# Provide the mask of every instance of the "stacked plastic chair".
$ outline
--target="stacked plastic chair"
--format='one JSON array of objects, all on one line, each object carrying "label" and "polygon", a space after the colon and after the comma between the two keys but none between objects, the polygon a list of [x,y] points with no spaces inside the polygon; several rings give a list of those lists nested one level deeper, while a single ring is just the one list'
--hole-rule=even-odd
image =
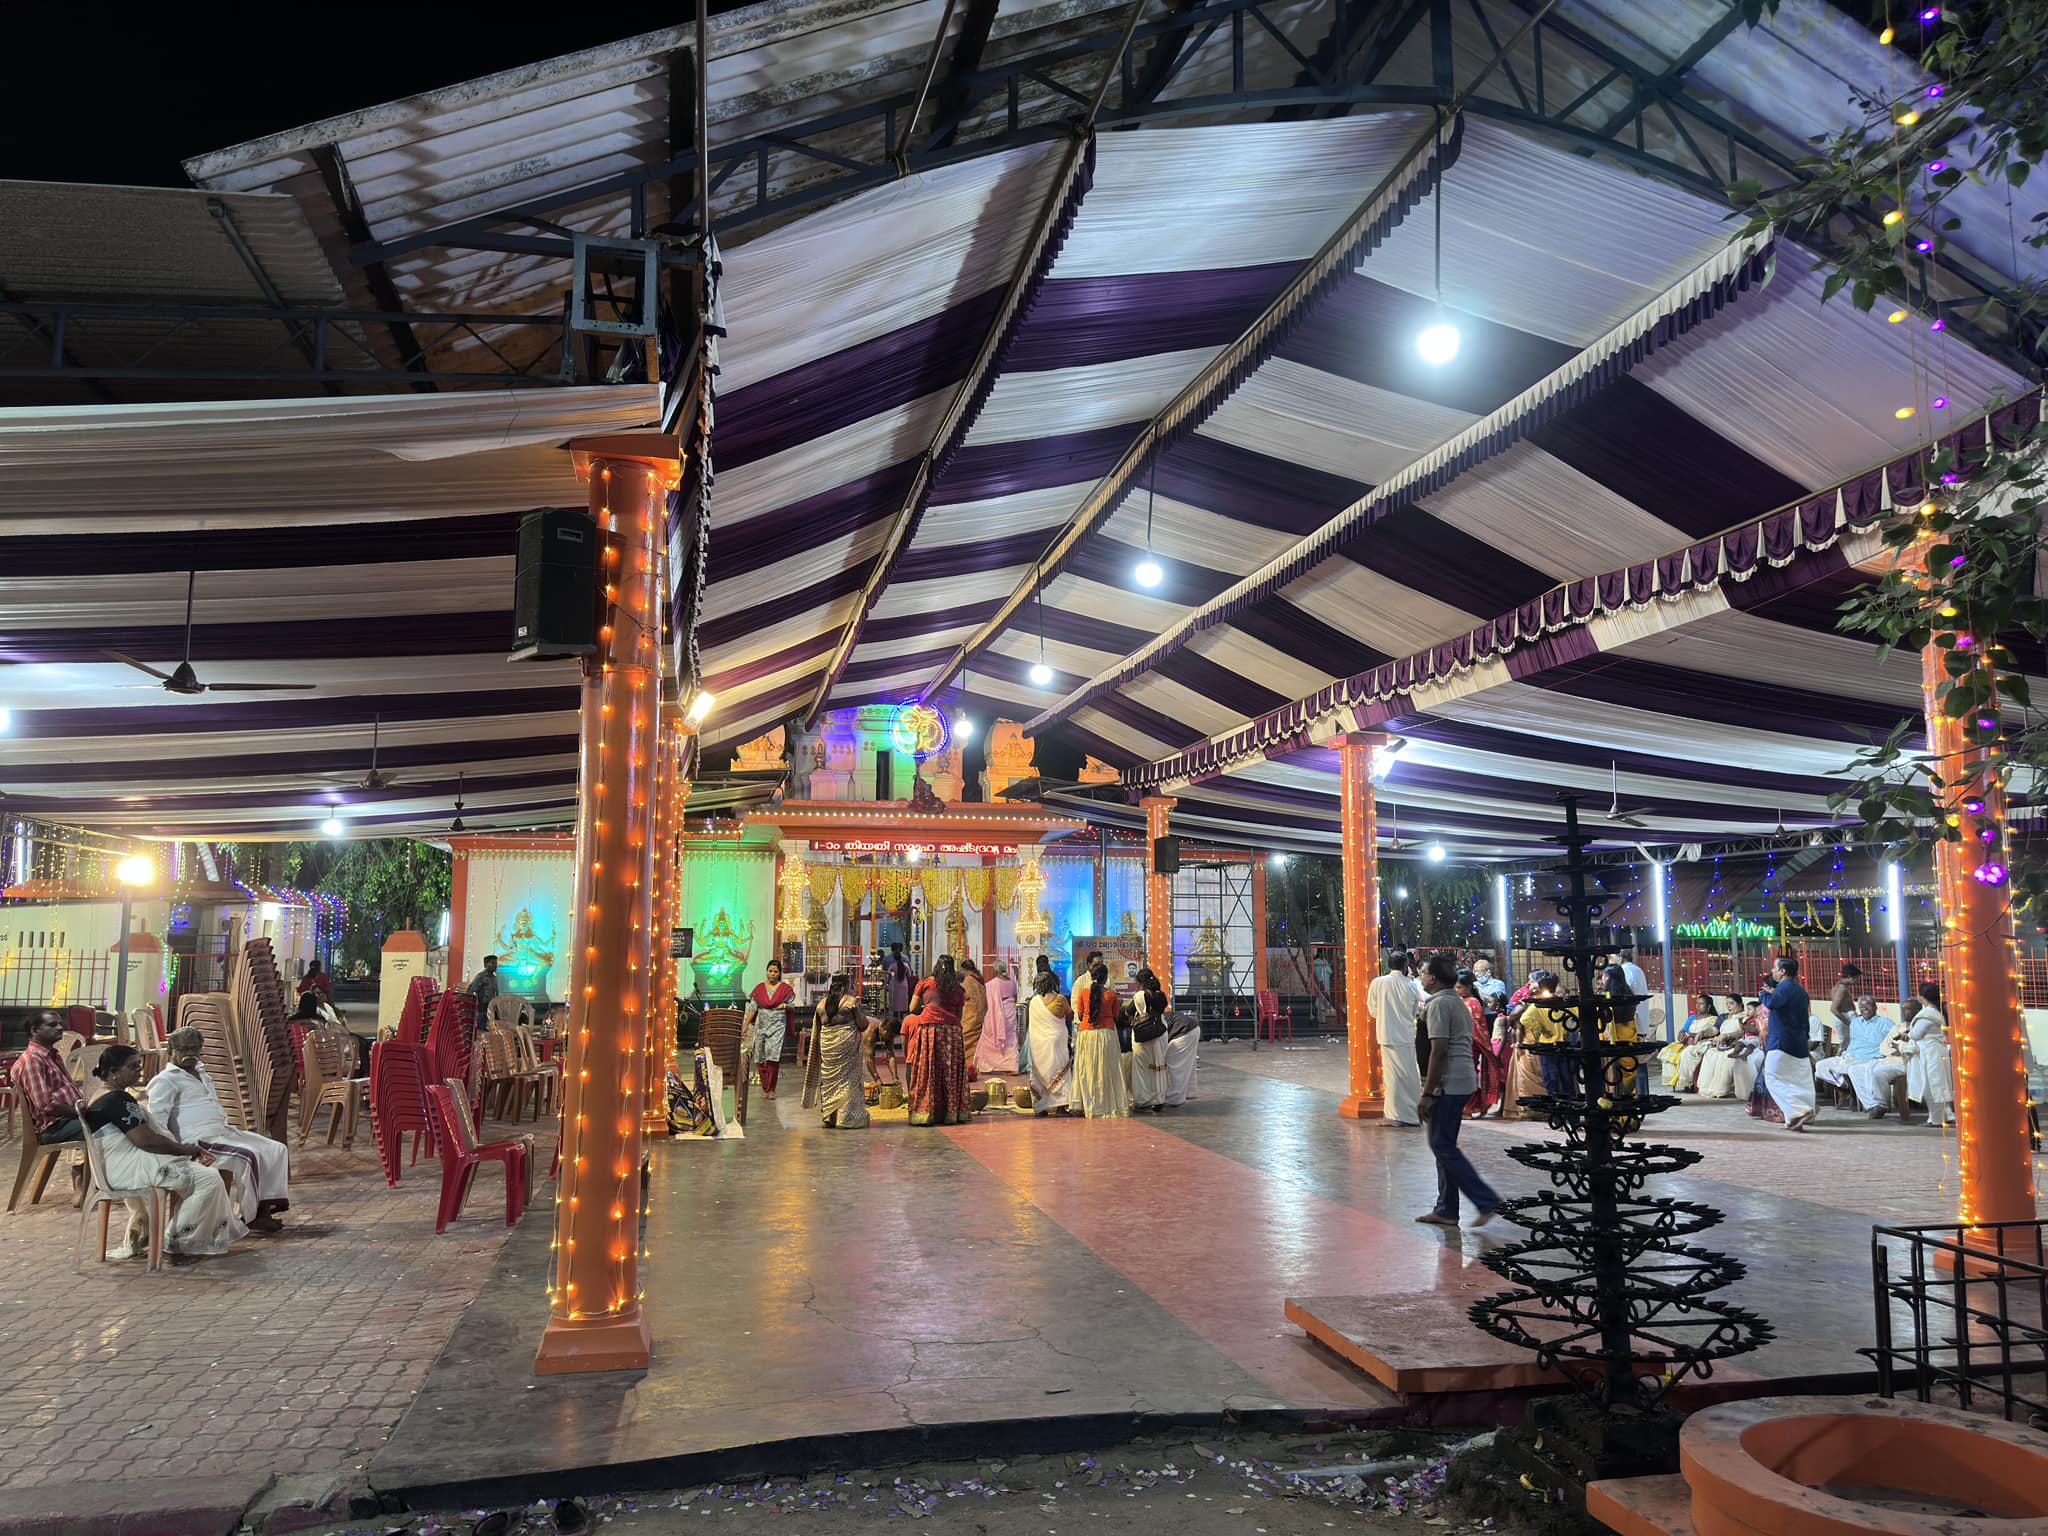
[{"label": "stacked plastic chair", "polygon": [[428,1025],[436,1011],[441,990],[431,977],[414,977],[410,984],[394,1038],[404,1043],[417,1044],[424,1042]]},{"label": "stacked plastic chair", "polygon": [[430,1053],[428,1082],[458,1081],[466,1085],[465,1094],[470,1103],[473,1115],[480,1113],[477,1073],[473,1066],[476,1034],[476,1001],[472,993],[450,988],[437,994],[426,1044]]},{"label": "stacked plastic chair", "polygon": [[200,1062],[214,1082],[217,1095],[229,1122],[244,1129],[263,1131],[256,1108],[259,1101],[252,1084],[248,1064],[244,1061],[234,1025],[232,1002],[226,993],[187,993],[178,1000],[178,1025],[199,1028],[204,1039]]},{"label": "stacked plastic chair", "polygon": [[234,985],[235,1012],[255,1098],[252,1108],[260,1107],[261,1121],[252,1128],[282,1141],[287,1135],[289,1103],[294,1084],[295,1064],[283,986],[267,937],[249,940]]},{"label": "stacked plastic chair", "polygon": [[413,1134],[412,1161],[416,1164],[423,1140],[430,1149],[437,1141],[427,1090],[431,1052],[423,1037],[428,1019],[440,992],[430,979],[421,977],[412,981],[395,1038],[378,1042],[372,1047],[369,1091],[373,1136],[389,1188],[400,1183],[402,1141],[407,1131]]}]

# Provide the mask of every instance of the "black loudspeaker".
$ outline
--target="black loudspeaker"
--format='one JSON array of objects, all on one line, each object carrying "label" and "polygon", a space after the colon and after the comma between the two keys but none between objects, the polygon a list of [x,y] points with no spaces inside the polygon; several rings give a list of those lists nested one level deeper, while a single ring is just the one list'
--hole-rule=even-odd
[{"label": "black loudspeaker", "polygon": [[514,600],[514,633],[511,660],[550,659],[595,654],[601,613],[599,570],[601,541],[594,517],[584,509],[548,508],[525,514],[519,525]]},{"label": "black loudspeaker", "polygon": [[1153,874],[1164,875],[1176,873],[1180,866],[1180,837],[1170,835],[1160,837],[1153,845]]}]

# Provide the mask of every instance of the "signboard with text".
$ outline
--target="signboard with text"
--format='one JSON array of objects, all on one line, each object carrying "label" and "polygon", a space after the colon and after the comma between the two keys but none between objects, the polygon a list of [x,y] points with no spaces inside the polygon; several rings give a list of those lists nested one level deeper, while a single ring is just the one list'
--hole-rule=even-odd
[{"label": "signboard with text", "polygon": [[915,851],[928,855],[1015,855],[1019,845],[1015,842],[937,841],[907,838],[874,838],[870,839],[808,839],[808,847],[815,851],[878,855],[885,854],[903,854]]},{"label": "signboard with text", "polygon": [[1078,987],[1085,976],[1084,962],[1091,951],[1101,951],[1108,971],[1110,985],[1124,998],[1137,992],[1137,972],[1147,964],[1144,937],[1136,935],[1077,936],[1072,939],[1072,985]]}]

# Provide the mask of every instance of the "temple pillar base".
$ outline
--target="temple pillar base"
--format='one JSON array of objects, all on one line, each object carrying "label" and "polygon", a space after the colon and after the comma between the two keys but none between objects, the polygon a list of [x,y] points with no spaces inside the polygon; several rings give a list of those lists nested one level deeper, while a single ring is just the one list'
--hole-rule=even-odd
[{"label": "temple pillar base", "polygon": [[1340,1116],[1353,1119],[1385,1119],[1385,1098],[1365,1095],[1351,1095],[1340,1101]]},{"label": "temple pillar base", "polygon": [[651,1328],[643,1309],[636,1302],[628,1311],[611,1316],[577,1319],[550,1319],[533,1362],[535,1374],[568,1374],[647,1369],[651,1358]]}]

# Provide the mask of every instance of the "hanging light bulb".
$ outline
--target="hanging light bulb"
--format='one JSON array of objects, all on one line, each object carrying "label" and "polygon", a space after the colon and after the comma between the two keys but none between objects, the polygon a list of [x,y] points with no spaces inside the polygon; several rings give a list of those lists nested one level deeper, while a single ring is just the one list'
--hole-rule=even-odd
[{"label": "hanging light bulb", "polygon": [[1442,366],[1454,360],[1460,348],[1462,338],[1459,329],[1440,315],[1438,319],[1418,333],[1416,340],[1416,351],[1423,361],[1433,366]]},{"label": "hanging light bulb", "polygon": [[1440,843],[1430,843],[1425,850],[1425,856],[1431,863],[1442,863],[1446,857],[1446,851]]},{"label": "hanging light bulb", "polygon": [[1436,314],[1434,320],[1416,336],[1416,349],[1422,360],[1432,366],[1444,366],[1458,355],[1462,338],[1457,326],[1450,321],[1444,306],[1442,272],[1442,222],[1445,170],[1443,140],[1443,115],[1439,109],[1436,119],[1436,184],[1432,200],[1434,215],[1434,276]]},{"label": "hanging light bulb", "polygon": [[1054,675],[1045,658],[1045,640],[1043,610],[1043,588],[1037,579],[1038,573],[1034,569],[1034,600],[1036,605],[1038,622],[1039,657],[1029,670],[1029,680],[1036,687],[1048,687],[1054,682]]},{"label": "hanging light bulb", "polygon": [[1163,580],[1163,570],[1152,553],[1153,524],[1156,496],[1157,454],[1152,459],[1148,499],[1144,557],[1133,571],[1133,578],[1139,587],[1149,589],[1157,588]]},{"label": "hanging light bulb", "polygon": [[343,823],[337,818],[330,816],[321,823],[320,829],[323,834],[331,838],[337,838],[343,835],[345,829]]},{"label": "hanging light bulb", "polygon": [[953,733],[956,740],[962,742],[971,741],[975,728],[972,718],[963,712],[955,717],[953,728]]}]

